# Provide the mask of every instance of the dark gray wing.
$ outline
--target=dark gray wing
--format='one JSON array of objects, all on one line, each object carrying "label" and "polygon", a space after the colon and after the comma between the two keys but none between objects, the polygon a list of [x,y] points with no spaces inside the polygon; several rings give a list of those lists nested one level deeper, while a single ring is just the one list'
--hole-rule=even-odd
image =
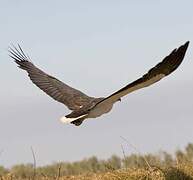
[{"label": "dark gray wing", "polygon": [[179,49],[174,49],[169,55],[164,58],[162,62],[161,62],[151,69],[142,77],[135,81],[109,96],[103,100],[98,103],[97,105],[105,105],[106,103],[110,103],[115,102],[122,97],[134,91],[151,85],[160,80],[171,73],[178,68],[178,67],[181,63],[184,57],[189,44],[189,41],[183,45],[178,48]]},{"label": "dark gray wing", "polygon": [[26,56],[20,46],[18,44],[18,49],[14,47],[9,49],[11,59],[12,58],[13,58],[20,68],[27,71],[29,76],[33,83],[50,96],[54,99],[62,103],[72,110],[76,110],[83,106],[87,104],[92,100],[95,98],[93,98],[88,96],[78,90],[75,89],[65,84],[59,80],[47,74],[38,68],[31,62],[30,63],[30,58]]}]

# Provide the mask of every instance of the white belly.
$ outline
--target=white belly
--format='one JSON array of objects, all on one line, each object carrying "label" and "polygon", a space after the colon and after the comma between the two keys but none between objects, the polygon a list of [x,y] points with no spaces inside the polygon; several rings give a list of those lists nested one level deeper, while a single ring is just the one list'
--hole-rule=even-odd
[{"label": "white belly", "polygon": [[97,106],[90,111],[88,115],[88,118],[95,118],[101,116],[103,114],[107,113],[112,109],[113,105],[114,104],[104,104],[106,105],[101,105]]}]

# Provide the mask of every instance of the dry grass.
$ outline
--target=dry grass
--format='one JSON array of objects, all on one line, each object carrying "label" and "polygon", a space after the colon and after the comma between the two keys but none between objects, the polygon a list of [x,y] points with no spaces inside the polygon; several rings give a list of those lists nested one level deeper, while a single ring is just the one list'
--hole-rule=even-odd
[{"label": "dry grass", "polygon": [[[38,174],[35,178],[37,180],[193,180],[193,164],[191,163],[186,163],[184,164],[180,164],[176,166],[168,168],[162,169],[157,168],[145,169],[138,169],[134,168],[117,170],[113,170],[106,173],[98,173],[94,174],[94,173],[75,176],[68,176],[60,177],[57,175],[54,177],[47,177],[44,175],[38,176]],[[0,180],[20,180],[22,179],[16,177],[12,174],[8,174],[7,176],[1,177],[0,176]],[[30,179],[32,180],[33,178],[27,178],[28,180]]]}]

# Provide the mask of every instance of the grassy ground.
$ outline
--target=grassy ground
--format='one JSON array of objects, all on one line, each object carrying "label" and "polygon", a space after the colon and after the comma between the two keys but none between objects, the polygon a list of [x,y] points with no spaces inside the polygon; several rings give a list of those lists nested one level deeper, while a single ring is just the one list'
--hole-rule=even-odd
[{"label": "grassy ground", "polygon": [[[142,169],[130,169],[112,170],[108,172],[104,173],[88,174],[76,176],[68,176],[60,177],[60,175],[56,175],[55,177],[51,177],[41,176],[36,175],[35,177],[28,178],[25,180],[29,179],[38,180],[55,180],[53,179],[60,180],[193,180],[193,164],[191,163],[184,163],[186,164],[181,164],[174,167],[160,169],[160,168]],[[0,180],[21,180],[21,178],[18,178],[13,175],[14,174],[10,174],[8,175],[0,178]]]}]

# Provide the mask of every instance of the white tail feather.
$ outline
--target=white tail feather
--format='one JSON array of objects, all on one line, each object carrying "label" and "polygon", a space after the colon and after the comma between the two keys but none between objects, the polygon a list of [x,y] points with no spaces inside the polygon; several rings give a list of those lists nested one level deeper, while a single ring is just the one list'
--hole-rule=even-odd
[{"label": "white tail feather", "polygon": [[74,118],[68,118],[64,116],[60,118],[60,121],[63,123],[68,124],[83,117],[87,116],[87,114],[85,114],[78,117]]}]

